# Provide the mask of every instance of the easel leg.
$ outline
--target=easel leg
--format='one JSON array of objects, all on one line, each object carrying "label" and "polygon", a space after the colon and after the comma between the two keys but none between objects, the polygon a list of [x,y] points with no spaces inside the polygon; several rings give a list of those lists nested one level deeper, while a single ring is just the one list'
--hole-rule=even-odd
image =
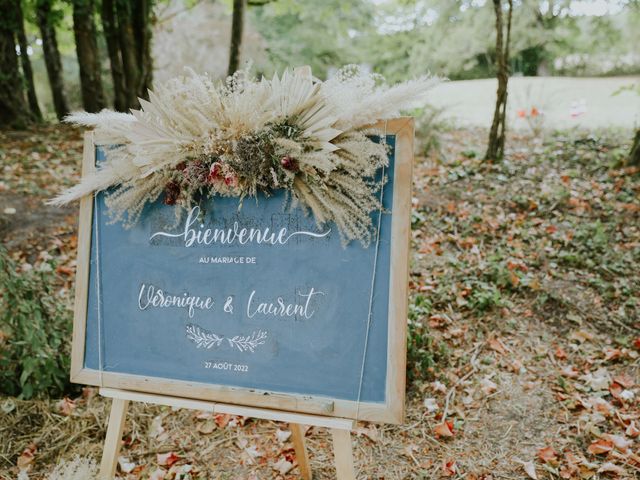
[{"label": "easel leg", "polygon": [[312,480],[312,474],[305,444],[304,431],[301,424],[291,423],[289,425],[292,435],[292,439],[301,476],[305,480]]},{"label": "easel leg", "polygon": [[122,436],[129,400],[114,398],[112,404],[100,467],[99,480],[113,480],[115,476],[118,457],[120,450]]},{"label": "easel leg", "polygon": [[356,480],[353,461],[353,455],[350,432],[349,430],[335,429],[331,429],[333,440],[333,445],[336,468],[336,476],[338,480]]}]

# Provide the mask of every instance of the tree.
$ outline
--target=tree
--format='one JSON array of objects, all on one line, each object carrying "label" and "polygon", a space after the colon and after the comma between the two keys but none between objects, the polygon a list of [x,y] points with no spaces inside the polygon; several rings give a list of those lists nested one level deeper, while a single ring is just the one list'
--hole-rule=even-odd
[{"label": "tree", "polygon": [[32,121],[32,116],[29,110],[23,94],[23,79],[19,69],[15,39],[19,26],[15,0],[0,0],[0,10],[2,14],[0,18],[0,127],[23,128]]},{"label": "tree", "polygon": [[640,129],[636,131],[636,132],[630,153],[629,162],[631,165],[640,166]]},{"label": "tree", "polygon": [[136,56],[140,71],[137,87],[138,97],[148,99],[148,90],[152,88],[153,78],[153,60],[151,51],[152,29],[152,20],[153,0],[139,0],[133,4],[132,19],[136,44]]},{"label": "tree", "polygon": [[24,18],[21,0],[15,0],[15,9],[16,13],[17,29],[16,33],[20,50],[20,57],[23,74],[26,84],[27,96],[29,107],[33,116],[37,120],[42,120],[42,114],[38,103],[31,64],[28,53],[28,43],[24,23]]},{"label": "tree", "polygon": [[234,0],[233,3],[232,26],[228,70],[228,75],[231,76],[238,70],[240,58],[240,52],[242,41],[242,37],[244,25],[244,15],[245,13],[247,0]]},{"label": "tree", "polygon": [[42,39],[42,44],[46,68],[52,95],[53,103],[57,118],[61,121],[69,111],[67,100],[64,90],[63,75],[63,69],[55,31],[55,26],[59,18],[59,12],[53,10],[53,0],[36,0],[36,17]]},{"label": "tree", "polygon": [[152,35],[151,22],[152,0],[140,0],[133,2],[126,0],[102,0],[102,21],[110,60],[115,96],[115,106],[117,110],[124,111],[130,108],[140,108],[138,98],[148,99],[148,90],[152,87],[153,73],[153,63],[151,53],[151,41]]},{"label": "tree", "polygon": [[136,51],[136,42],[133,29],[131,1],[125,0],[116,0],[116,6],[120,47],[124,71],[124,75],[126,86],[126,92],[127,106],[135,109],[138,105],[138,85],[141,73],[138,65]]},{"label": "tree", "polygon": [[95,7],[94,0],[73,0],[73,27],[80,73],[81,93],[84,109],[89,112],[97,112],[105,107],[105,102],[101,76],[99,56],[96,34],[96,29],[93,16]]},{"label": "tree", "polygon": [[114,91],[114,106],[117,111],[126,111],[128,106],[126,87],[120,50],[119,35],[115,6],[113,0],[102,0],[101,16],[103,29],[107,46],[108,55],[109,55]]},{"label": "tree", "polygon": [[498,86],[497,91],[497,96],[493,119],[490,131],[487,150],[485,156],[485,160],[498,160],[502,158],[504,154],[506,119],[507,91],[509,74],[509,50],[513,5],[513,0],[508,0],[506,35],[505,39],[502,0],[493,0],[494,9],[496,20],[495,24],[496,30],[496,62]]}]

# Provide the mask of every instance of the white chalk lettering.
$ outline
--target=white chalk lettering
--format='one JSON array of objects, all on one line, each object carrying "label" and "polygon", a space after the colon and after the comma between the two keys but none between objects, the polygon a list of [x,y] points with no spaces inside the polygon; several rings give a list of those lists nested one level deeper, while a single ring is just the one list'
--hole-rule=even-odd
[{"label": "white chalk lettering", "polygon": [[304,236],[314,238],[324,238],[331,232],[330,228],[323,232],[297,231],[291,232],[285,227],[273,232],[269,227],[259,228],[242,228],[238,222],[234,222],[233,226],[229,228],[206,228],[197,220],[200,213],[200,206],[194,206],[188,214],[183,230],[177,233],[159,231],[151,234],[150,241],[157,237],[181,238],[185,247],[200,246],[208,246],[213,244],[226,245],[238,244],[243,245],[251,244],[284,245],[292,238],[296,236]]},{"label": "white chalk lettering", "polygon": [[196,310],[208,310],[214,307],[214,300],[210,297],[192,296],[185,292],[181,295],[176,295],[170,294],[152,285],[142,284],[139,291],[138,304],[139,309],[144,311],[149,308],[178,308],[187,310],[189,318],[193,318]]},{"label": "white chalk lettering", "polygon": [[295,316],[311,319],[315,312],[310,306],[312,298],[316,295],[325,295],[322,291],[316,291],[312,286],[307,293],[302,293],[298,292],[296,295],[304,300],[300,302],[298,301],[291,303],[286,302],[282,297],[278,297],[274,300],[261,302],[255,299],[256,295],[256,291],[252,290],[247,303],[247,315],[249,319],[259,315],[270,317],[291,317]]}]

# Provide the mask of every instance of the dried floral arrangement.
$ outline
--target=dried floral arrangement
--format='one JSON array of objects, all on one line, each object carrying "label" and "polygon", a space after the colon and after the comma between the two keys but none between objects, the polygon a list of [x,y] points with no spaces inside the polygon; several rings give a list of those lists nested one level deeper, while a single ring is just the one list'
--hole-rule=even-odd
[{"label": "dried floral arrangement", "polygon": [[68,122],[95,128],[95,143],[106,147],[106,162],[96,171],[50,202],[59,206],[92,193],[110,189],[105,199],[111,218],[131,225],[137,222],[145,205],[164,195],[165,204],[177,206],[177,213],[210,196],[254,197],[260,192],[268,194],[277,189],[287,189],[292,204],[311,211],[317,223],[335,222],[344,241],[358,239],[367,244],[372,228],[371,212],[380,207],[377,192],[380,185],[374,181],[376,172],[388,162],[384,145],[371,140],[371,123],[398,116],[400,110],[420,101],[437,80],[427,76],[390,87],[385,85],[379,76],[364,73],[356,67],[344,67],[337,75],[322,83],[299,71],[287,71],[270,79],[256,79],[241,71],[219,84],[192,72],[158,87],[149,96],[149,101],[141,100],[141,109],[127,114],[105,110],[96,114],[81,112],[70,115]]}]

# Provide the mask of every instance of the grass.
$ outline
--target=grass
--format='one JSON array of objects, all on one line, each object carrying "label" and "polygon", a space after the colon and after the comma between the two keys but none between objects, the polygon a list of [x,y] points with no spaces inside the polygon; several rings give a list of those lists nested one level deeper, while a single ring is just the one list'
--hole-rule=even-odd
[{"label": "grass", "polygon": [[[507,112],[510,125],[514,128],[526,131],[539,128],[538,123],[547,128],[560,129],[585,128],[629,128],[640,123],[640,96],[631,91],[627,91],[614,95],[621,87],[640,82],[640,77],[579,78],[561,77],[512,77],[509,81],[509,101]],[[456,81],[443,83],[434,89],[430,98],[431,103],[437,108],[445,109],[445,117],[454,118],[464,125],[489,128],[493,114],[497,84],[495,79]],[[586,102],[587,113],[574,118],[570,116],[571,104],[582,100]],[[531,118],[530,112],[533,106],[543,113],[541,117]],[[517,110],[525,110],[528,115],[523,119],[517,115]]]}]

